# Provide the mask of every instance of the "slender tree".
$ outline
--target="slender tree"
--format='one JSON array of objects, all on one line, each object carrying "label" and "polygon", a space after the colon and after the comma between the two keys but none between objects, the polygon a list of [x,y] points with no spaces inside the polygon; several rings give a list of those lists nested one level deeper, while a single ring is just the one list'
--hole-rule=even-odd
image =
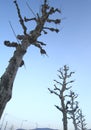
[{"label": "slender tree", "polygon": [[69,115],[71,116],[68,118],[73,120],[74,130],[78,130],[78,126],[77,122],[79,117],[78,116],[79,107],[78,106],[78,101],[75,101],[78,96],[77,94],[76,94],[72,91],[70,91],[70,96],[69,94],[70,99],[69,103],[70,102],[68,107],[70,107],[70,110],[68,112]]},{"label": "slender tree", "polygon": [[49,88],[47,89],[51,92],[49,93],[56,95],[58,97],[59,97],[61,103],[60,106],[55,105],[56,108],[61,112],[62,112],[63,117],[62,122],[63,120],[63,130],[67,130],[68,128],[67,114],[69,110],[68,111],[68,106],[70,103],[70,101],[65,100],[70,96],[66,94],[67,92],[65,91],[71,90],[69,89],[73,86],[69,86],[70,84],[74,82],[74,80],[70,80],[71,77],[74,72],[69,72],[69,67],[67,65],[63,65],[65,66],[57,71],[59,72],[58,76],[60,80],[61,81],[54,80],[55,84],[54,85],[54,90],[52,90]]},{"label": "slender tree", "polygon": [[70,91],[70,93],[69,98],[70,96],[69,106],[67,106],[68,108],[68,114],[71,116],[67,119],[72,119],[73,120],[74,130],[87,130],[84,116],[83,115],[82,110],[79,108],[78,101],[76,101],[76,98],[79,96],[72,91]]},{"label": "slender tree", "polygon": [[86,122],[85,117],[83,114],[81,109],[79,109],[78,114],[78,118],[79,116],[77,124],[79,129],[80,130],[87,130],[86,126]]},{"label": "slender tree", "polygon": [[[54,20],[50,18],[51,15],[57,12],[60,13],[60,10],[58,8],[50,7],[47,2],[47,0],[44,0],[44,2],[41,7],[41,17],[38,13],[33,17],[35,18],[26,18],[25,16],[23,19],[20,11],[21,11],[16,0],[14,0],[14,3],[16,7],[19,19],[20,24],[23,30],[23,35],[17,35],[16,37],[18,42],[16,42],[4,41],[4,45],[8,47],[14,47],[15,49],[14,53],[9,62],[9,64],[6,69],[3,75],[1,76],[0,81],[0,119],[1,117],[3,112],[8,101],[11,99],[12,95],[13,84],[18,70],[20,66],[21,67],[24,64],[23,57],[26,53],[29,46],[30,48],[31,44],[40,49],[40,53],[42,54],[46,54],[46,52],[43,48],[44,44],[45,46],[46,44],[40,41],[38,41],[38,39],[42,34],[43,31],[45,35],[46,33],[47,35],[47,31],[46,30],[54,31],[55,32],[59,32],[59,30],[52,27],[46,27],[45,24],[46,22],[51,23],[59,24],[60,23],[60,19],[56,19]],[[29,34],[27,31],[27,28],[25,24],[25,22],[29,22],[33,21],[36,22],[36,27],[35,25],[34,30],[30,30]]]}]

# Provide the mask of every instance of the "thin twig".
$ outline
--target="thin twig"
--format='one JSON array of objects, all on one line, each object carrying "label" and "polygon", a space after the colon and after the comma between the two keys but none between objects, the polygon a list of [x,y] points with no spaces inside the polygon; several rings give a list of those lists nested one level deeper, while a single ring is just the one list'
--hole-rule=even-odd
[{"label": "thin twig", "polygon": [[29,9],[35,17],[36,17],[35,13],[33,11],[30,7],[28,3],[26,1],[26,4]]},{"label": "thin twig", "polygon": [[11,21],[9,21],[9,24],[11,28],[16,39],[19,44],[19,42],[17,38],[16,34],[13,27],[11,23]]}]

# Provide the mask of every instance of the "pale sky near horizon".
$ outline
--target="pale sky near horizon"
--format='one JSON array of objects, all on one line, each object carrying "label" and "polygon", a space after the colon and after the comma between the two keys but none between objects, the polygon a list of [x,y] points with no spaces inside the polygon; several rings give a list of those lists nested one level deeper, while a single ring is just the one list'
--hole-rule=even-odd
[{"label": "pale sky near horizon", "polygon": [[[53,80],[58,78],[57,75],[57,70],[66,64],[70,67],[70,71],[76,71],[72,78],[75,79],[75,83],[73,83],[73,90],[79,94],[78,100],[81,108],[85,117],[88,128],[91,128],[91,105],[90,101],[91,97],[91,43],[91,0],[48,0],[49,4],[57,7],[61,9],[62,14],[55,14],[53,18],[62,18],[61,24],[56,27],[60,29],[60,31],[58,34],[50,32],[49,34],[41,36],[40,40],[41,40],[47,44],[45,48],[47,52],[48,56],[41,56],[38,49],[32,46],[28,50],[27,54],[24,57],[25,67],[20,68],[17,74],[14,84],[13,93],[11,101],[7,105],[3,114],[2,119],[7,112],[4,123],[8,120],[8,125],[12,124],[15,126],[20,127],[23,120],[24,121],[23,125],[24,129],[27,126],[31,128],[39,127],[62,128],[62,116],[58,110],[53,106],[61,103],[55,96],[50,94],[47,88],[53,88],[53,84],[54,84]],[[12,0],[0,0],[0,27],[1,25],[0,34],[0,50],[1,54],[0,59],[1,59],[0,66],[0,76],[3,74],[10,58],[13,54],[14,49],[9,48],[3,45],[4,40],[16,41],[16,39],[9,24],[10,20],[17,35],[22,33],[22,29],[18,21],[17,12]],[[28,2],[30,6],[36,14],[37,11],[40,12],[40,6],[43,0],[26,0],[20,1],[22,0],[17,0],[21,9],[22,16],[28,16],[33,17],[33,15],[27,7],[26,5],[26,1]],[[72,129],[72,124],[69,122],[70,130]],[[29,26],[31,30],[31,22]],[[48,24],[45,25],[48,26]]]}]

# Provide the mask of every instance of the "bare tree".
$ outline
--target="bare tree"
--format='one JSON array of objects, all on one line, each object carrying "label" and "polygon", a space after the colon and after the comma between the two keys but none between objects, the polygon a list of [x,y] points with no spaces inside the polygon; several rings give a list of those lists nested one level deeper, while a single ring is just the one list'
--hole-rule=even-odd
[{"label": "bare tree", "polygon": [[84,116],[83,115],[82,110],[79,108],[78,101],[75,101],[78,96],[77,94],[76,94],[72,91],[70,91],[70,96],[69,94],[70,100],[69,101],[69,105],[67,105],[68,110],[68,114],[71,116],[67,119],[72,119],[73,121],[73,123],[75,130],[87,130]]},{"label": "bare tree", "polygon": [[53,81],[57,84],[54,84],[54,90],[52,90],[49,88],[47,89],[51,92],[50,93],[55,95],[59,97],[61,104],[60,106],[55,105],[55,106],[58,110],[62,112],[63,117],[62,122],[63,120],[63,129],[66,130],[68,129],[67,123],[68,124],[67,118],[67,114],[69,110],[68,111],[68,106],[70,103],[70,101],[66,101],[69,99],[66,99],[70,96],[66,94],[67,92],[66,91],[70,89],[72,86],[69,86],[70,84],[74,82],[74,80],[70,80],[71,77],[74,72],[69,72],[69,67],[67,65],[63,65],[65,66],[57,71],[59,72],[58,76],[60,80],[60,81],[55,80]]},{"label": "bare tree", "polygon": [[70,107],[70,110],[68,112],[69,115],[71,116],[68,118],[73,120],[73,123],[75,130],[78,130],[78,123],[77,122],[79,117],[78,116],[79,107],[78,106],[78,101],[75,101],[75,99],[79,96],[72,91],[70,91],[70,96],[69,94],[70,99],[69,103],[70,102],[68,107]]},{"label": "bare tree", "polygon": [[79,116],[77,124],[79,129],[80,130],[87,130],[86,126],[86,122],[85,117],[83,114],[81,109],[79,109],[78,114],[78,118]]},{"label": "bare tree", "polygon": [[[31,44],[40,49],[40,53],[42,54],[46,54],[46,52],[42,47],[47,44],[40,41],[38,41],[38,39],[42,34],[43,31],[45,35],[48,32],[44,30],[48,30],[56,32],[59,32],[59,30],[54,28],[46,27],[45,28],[45,24],[46,22],[50,23],[53,22],[53,23],[58,24],[60,23],[60,19],[54,19],[56,20],[50,19],[50,17],[51,15],[57,12],[60,13],[60,10],[56,8],[56,10],[54,7],[50,7],[47,2],[47,0],[44,0],[44,2],[41,7],[41,16],[37,13],[34,18],[22,18],[20,10],[18,4],[16,0],[14,0],[14,3],[16,7],[19,19],[20,24],[22,27],[23,31],[23,35],[17,35],[16,37],[18,41],[19,42],[16,42],[4,41],[4,45],[6,45],[8,47],[14,47],[15,49],[14,54],[13,52],[13,57],[10,58],[9,64],[6,69],[3,75],[1,76],[0,81],[0,119],[2,115],[2,114],[7,103],[11,98],[12,96],[12,91],[13,85],[17,72],[19,68],[20,67],[24,64],[23,57],[26,53],[29,46],[30,48]],[[27,33],[27,27],[25,26],[25,22],[29,22],[27,21],[32,21],[36,22],[36,27],[35,25],[34,30],[30,30],[30,33]]]}]

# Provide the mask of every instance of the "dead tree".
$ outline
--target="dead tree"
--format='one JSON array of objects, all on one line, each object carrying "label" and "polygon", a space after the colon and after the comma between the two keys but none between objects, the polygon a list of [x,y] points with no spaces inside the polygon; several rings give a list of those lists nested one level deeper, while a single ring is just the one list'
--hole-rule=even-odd
[{"label": "dead tree", "polygon": [[68,93],[66,91],[70,89],[72,86],[69,86],[70,84],[74,82],[74,80],[70,80],[71,77],[74,72],[69,72],[69,67],[65,65],[63,65],[65,66],[57,71],[59,72],[58,76],[60,80],[60,81],[55,80],[53,81],[57,84],[54,84],[54,90],[52,90],[49,88],[47,89],[51,92],[50,93],[55,95],[59,97],[61,104],[60,106],[55,105],[55,106],[58,110],[62,112],[63,117],[62,122],[63,120],[63,130],[67,130],[68,128],[67,123],[69,122],[67,120],[68,106],[70,102],[65,99],[69,97],[68,96],[66,93]]},{"label": "dead tree", "polygon": [[[13,85],[17,72],[20,66],[21,67],[24,63],[23,58],[27,51],[28,47],[31,47],[29,46],[33,45],[38,48],[39,48],[41,54],[46,54],[46,52],[43,48],[44,44],[45,46],[46,44],[40,41],[38,41],[38,39],[42,34],[43,31],[45,35],[48,32],[44,30],[49,30],[53,32],[59,32],[59,30],[52,27],[45,27],[45,23],[47,22],[49,23],[54,22],[52,23],[58,24],[60,23],[60,19],[54,19],[56,20],[50,19],[50,17],[51,15],[57,12],[60,13],[60,10],[56,8],[56,10],[54,7],[50,7],[47,2],[47,0],[44,0],[44,2],[42,6],[41,7],[41,17],[37,12],[36,16],[33,17],[35,18],[22,18],[22,17],[18,4],[16,0],[14,0],[14,3],[16,7],[19,19],[20,24],[23,30],[23,35],[17,35],[16,37],[19,42],[16,42],[4,41],[4,45],[8,47],[14,47],[15,49],[14,54],[13,52],[13,57],[10,59],[9,64],[6,69],[3,75],[1,76],[0,81],[0,119],[1,117],[3,112],[6,105],[11,98],[12,97],[12,93]],[[30,33],[27,32],[27,28],[25,24],[25,22],[29,22],[33,21],[36,22],[36,27],[35,25],[34,30],[30,30]]]}]

